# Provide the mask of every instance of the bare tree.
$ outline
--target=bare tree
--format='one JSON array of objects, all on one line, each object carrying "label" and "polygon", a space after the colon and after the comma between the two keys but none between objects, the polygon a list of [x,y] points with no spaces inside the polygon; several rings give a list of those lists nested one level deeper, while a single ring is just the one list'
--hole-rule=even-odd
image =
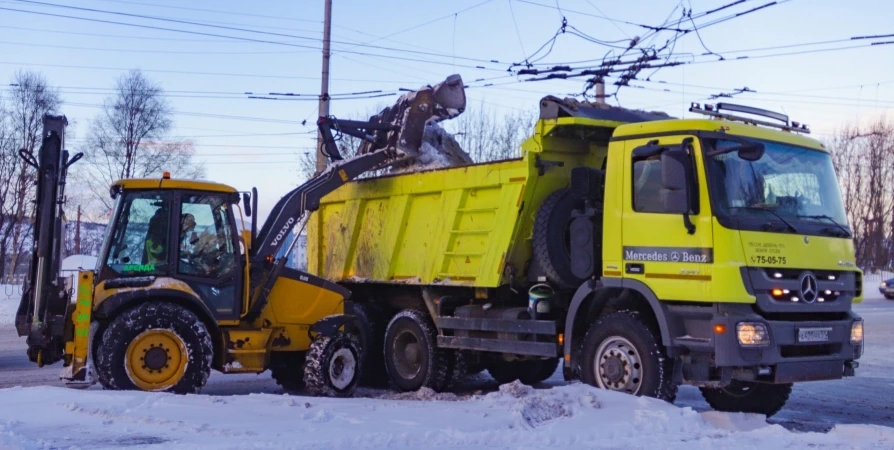
[{"label": "bare tree", "polygon": [[478,108],[468,110],[452,121],[445,123],[445,128],[453,132],[462,147],[476,163],[515,158],[521,156],[520,146],[533,131],[537,118],[535,112],[517,111],[500,116],[495,110],[486,108],[483,101]]},{"label": "bare tree", "polygon": [[39,73],[28,71],[16,71],[11,84],[11,94],[6,105],[9,124],[6,132],[13,142],[4,149],[7,167],[12,169],[2,181],[9,184],[4,188],[3,213],[6,217],[7,223],[0,237],[0,246],[4,251],[4,259],[8,259],[8,265],[3,274],[10,278],[20,263],[29,228],[26,223],[33,213],[33,203],[35,170],[18,157],[19,148],[35,155],[42,141],[43,117],[47,114],[55,114],[62,102],[57,90],[50,88],[45,78]]},{"label": "bare tree", "polygon": [[894,125],[882,117],[862,131],[856,126],[846,125],[826,144],[832,155],[849,221],[854,232],[854,243],[858,265],[871,272],[891,267],[894,262]]},{"label": "bare tree", "polygon": [[97,209],[94,213],[104,214],[112,207],[108,192],[109,185],[120,179],[148,177],[160,177],[163,170],[170,170],[178,178],[199,178],[204,176],[204,168],[192,160],[195,153],[193,142],[186,140],[174,140],[166,138],[173,126],[172,116],[173,112],[161,87],[147,78],[138,70],[133,70],[117,78],[114,95],[104,101],[103,111],[92,121],[88,134],[84,162],[78,169],[78,178],[93,194]]}]

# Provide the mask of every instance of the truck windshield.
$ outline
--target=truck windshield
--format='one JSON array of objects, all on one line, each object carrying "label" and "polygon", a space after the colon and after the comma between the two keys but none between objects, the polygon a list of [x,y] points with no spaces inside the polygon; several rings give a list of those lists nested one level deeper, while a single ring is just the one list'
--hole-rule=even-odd
[{"label": "truck windshield", "polygon": [[[725,225],[740,229],[818,234],[846,237],[850,234],[831,157],[826,152],[770,141],[756,141],[764,144],[765,150],[760,159],[751,161],[740,158],[735,150],[706,158],[706,167],[711,187],[712,206],[719,221]],[[723,139],[705,139],[706,153],[716,149],[740,146],[743,142]]]}]

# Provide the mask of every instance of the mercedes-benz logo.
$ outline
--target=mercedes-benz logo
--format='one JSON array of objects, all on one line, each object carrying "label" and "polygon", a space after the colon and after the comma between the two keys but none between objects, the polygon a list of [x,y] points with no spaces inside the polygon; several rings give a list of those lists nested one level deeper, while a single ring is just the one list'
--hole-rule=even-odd
[{"label": "mercedes-benz logo", "polygon": [[678,252],[672,252],[671,255],[671,260],[674,262],[679,262],[680,260],[680,256]]},{"label": "mercedes-benz logo", "polygon": [[817,278],[811,273],[805,273],[800,280],[801,298],[807,303],[812,303],[818,298]]}]

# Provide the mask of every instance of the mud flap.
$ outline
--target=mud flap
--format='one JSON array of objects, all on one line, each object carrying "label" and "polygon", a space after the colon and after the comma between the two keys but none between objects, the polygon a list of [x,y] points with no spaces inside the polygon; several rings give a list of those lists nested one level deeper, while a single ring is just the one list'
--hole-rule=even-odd
[{"label": "mud flap", "polygon": [[311,326],[308,331],[311,340],[315,339],[313,334],[331,337],[336,335],[340,328],[345,327],[345,331],[351,332],[350,328],[356,328],[356,317],[352,315],[343,314],[341,315],[334,315],[326,317],[318,321]]}]

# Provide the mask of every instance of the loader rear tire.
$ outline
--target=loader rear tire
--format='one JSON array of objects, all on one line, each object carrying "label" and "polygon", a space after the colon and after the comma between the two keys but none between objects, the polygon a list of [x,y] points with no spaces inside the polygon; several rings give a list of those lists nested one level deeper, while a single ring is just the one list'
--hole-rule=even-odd
[{"label": "loader rear tire", "polygon": [[564,188],[555,191],[545,198],[537,212],[535,218],[532,247],[535,259],[543,270],[548,280],[564,288],[577,288],[584,280],[575,276],[571,269],[570,246],[570,227],[572,219],[571,212],[582,205],[582,201],[573,194],[570,189]]},{"label": "loader rear tire", "polygon": [[361,375],[360,384],[364,386],[375,387],[383,387],[388,385],[388,374],[385,368],[383,346],[383,342],[385,331],[385,312],[373,304],[359,303],[354,303],[353,315],[357,317],[357,327],[361,345],[363,371]]},{"label": "loader rear tire", "polygon": [[416,391],[423,387],[427,387],[437,392],[441,392],[450,384],[453,373],[452,367],[455,363],[450,360],[452,356],[448,351],[437,347],[435,326],[425,313],[412,309],[400,311],[389,323],[385,336],[385,366],[392,384],[401,391]]},{"label": "loader rear tire", "polygon": [[101,385],[108,389],[125,390],[160,391],[182,394],[198,393],[204,386],[210,374],[213,355],[213,346],[211,337],[204,323],[191,311],[171,303],[163,302],[147,302],[123,312],[110,322],[102,336],[97,349],[95,369]]}]

